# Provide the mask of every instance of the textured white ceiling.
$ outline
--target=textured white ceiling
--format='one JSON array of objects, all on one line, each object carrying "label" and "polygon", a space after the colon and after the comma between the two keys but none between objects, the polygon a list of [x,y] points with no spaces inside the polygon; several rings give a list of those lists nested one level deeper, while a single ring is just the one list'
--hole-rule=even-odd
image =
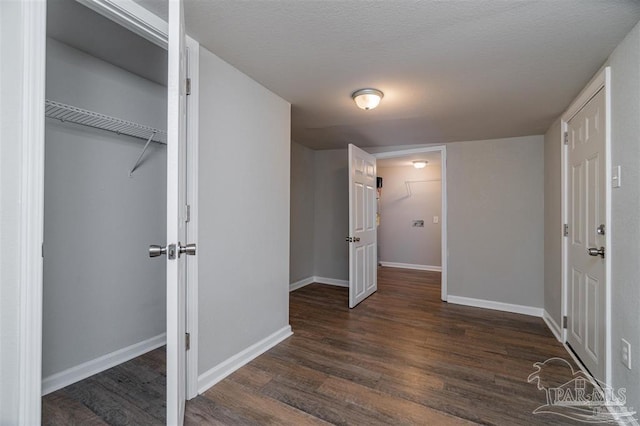
[{"label": "textured white ceiling", "polygon": [[[361,146],[399,145],[520,136],[544,133],[552,122],[568,105],[640,17],[640,2],[633,0],[386,0],[271,0],[185,0],[187,31],[208,49],[292,103],[292,136],[295,141],[313,148],[340,148],[351,142]],[[349,96],[353,90],[372,86],[383,91],[385,96],[379,108],[368,112],[357,109]],[[166,17],[165,1],[137,0],[146,7]]]}]

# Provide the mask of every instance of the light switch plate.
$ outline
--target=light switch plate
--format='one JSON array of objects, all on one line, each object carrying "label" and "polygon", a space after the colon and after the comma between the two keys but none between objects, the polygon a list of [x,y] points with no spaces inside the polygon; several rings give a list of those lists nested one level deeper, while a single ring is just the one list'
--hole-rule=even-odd
[{"label": "light switch plate", "polygon": [[433,222],[434,224],[438,224],[439,222],[439,216],[433,216]]},{"label": "light switch plate", "polygon": [[621,339],[621,346],[620,351],[621,361],[630,371],[631,369],[631,347],[629,342],[624,339]]},{"label": "light switch plate", "polygon": [[621,166],[619,165],[612,168],[612,188],[620,188],[621,186]]}]

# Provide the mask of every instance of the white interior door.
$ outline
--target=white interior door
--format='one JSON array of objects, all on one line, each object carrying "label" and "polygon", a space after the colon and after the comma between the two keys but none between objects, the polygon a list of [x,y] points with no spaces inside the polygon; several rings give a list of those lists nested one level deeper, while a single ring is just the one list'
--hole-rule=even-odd
[{"label": "white interior door", "polygon": [[182,0],[169,0],[168,40],[168,118],[167,129],[168,133],[167,148],[167,367],[167,425],[183,425],[186,394],[186,263],[183,251],[186,235],[185,207],[186,203],[186,51]]},{"label": "white interior door", "polygon": [[573,350],[594,377],[599,380],[605,381],[606,353],[606,277],[605,248],[606,198],[606,166],[605,162],[606,136],[605,123],[606,117],[605,92],[602,88],[567,124],[568,138],[568,206],[569,230],[567,280],[568,288],[567,341]]},{"label": "white interior door", "polygon": [[348,151],[349,155],[349,235],[347,239],[349,246],[349,305],[351,309],[377,290],[377,243],[376,220],[376,157],[349,143]]}]

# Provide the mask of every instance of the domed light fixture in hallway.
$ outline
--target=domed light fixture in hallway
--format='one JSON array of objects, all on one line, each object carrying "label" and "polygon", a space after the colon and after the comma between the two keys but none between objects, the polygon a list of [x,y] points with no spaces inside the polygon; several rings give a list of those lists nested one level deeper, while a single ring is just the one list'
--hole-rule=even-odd
[{"label": "domed light fixture in hallway", "polygon": [[367,88],[358,90],[352,93],[352,97],[358,107],[364,110],[371,110],[377,107],[384,95],[382,91],[375,89],[371,88]]},{"label": "domed light fixture in hallway", "polygon": [[429,161],[423,160],[419,160],[417,161],[413,161],[413,165],[416,169],[420,169],[425,168],[428,162]]}]

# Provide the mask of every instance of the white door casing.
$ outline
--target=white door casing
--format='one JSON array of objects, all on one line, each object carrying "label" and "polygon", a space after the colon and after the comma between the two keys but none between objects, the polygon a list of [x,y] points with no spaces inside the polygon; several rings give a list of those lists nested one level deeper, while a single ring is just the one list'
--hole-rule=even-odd
[{"label": "white door casing", "polygon": [[349,234],[347,238],[349,246],[349,307],[352,308],[372,294],[377,290],[377,241],[376,218],[376,157],[353,145],[349,144],[348,150],[349,160]]},{"label": "white door casing", "polygon": [[186,255],[180,255],[180,244],[186,244],[186,119],[186,55],[183,6],[182,0],[169,0],[168,40],[168,71],[167,100],[168,104],[167,129],[167,245],[175,244],[175,257],[167,249],[167,396],[167,425],[183,425],[186,395],[186,373],[185,369],[186,357]]},{"label": "white door casing", "polygon": [[[608,286],[606,261],[608,246],[605,234],[609,231],[607,201],[607,114],[605,88],[603,87],[566,122],[567,141],[566,156],[567,196],[566,201],[568,230],[566,279],[567,287],[567,342],[593,377],[603,382],[607,380],[607,326]],[[589,249],[604,249],[604,256],[587,254]]]}]

